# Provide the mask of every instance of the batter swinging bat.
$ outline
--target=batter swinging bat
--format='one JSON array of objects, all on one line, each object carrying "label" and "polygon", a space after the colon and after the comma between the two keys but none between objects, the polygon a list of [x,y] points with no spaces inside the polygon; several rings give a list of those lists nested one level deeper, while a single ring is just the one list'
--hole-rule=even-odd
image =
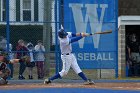
[{"label": "batter swinging bat", "polygon": [[107,34],[112,33],[112,30],[107,30],[103,32],[100,32],[90,33],[90,35],[101,34]]}]

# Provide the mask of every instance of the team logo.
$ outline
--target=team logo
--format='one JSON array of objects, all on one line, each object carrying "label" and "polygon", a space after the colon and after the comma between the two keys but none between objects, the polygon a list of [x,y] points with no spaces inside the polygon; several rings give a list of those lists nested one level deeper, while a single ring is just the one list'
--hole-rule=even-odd
[{"label": "team logo", "polygon": [[[76,32],[86,32],[87,30],[87,23],[91,24],[90,25],[90,29],[91,27],[90,33],[94,33],[100,31],[101,31],[104,17],[106,9],[108,8],[108,4],[82,4],[74,3],[70,3],[69,5],[69,9],[70,7],[73,15],[74,22],[75,24]],[[98,48],[100,39],[100,35],[94,35],[96,36],[92,37],[94,46],[94,48]],[[83,40],[78,41],[79,43],[79,47],[82,48],[83,48],[84,44],[84,39],[86,38],[81,39]],[[101,9],[100,16],[98,15],[98,11],[99,7]]]}]

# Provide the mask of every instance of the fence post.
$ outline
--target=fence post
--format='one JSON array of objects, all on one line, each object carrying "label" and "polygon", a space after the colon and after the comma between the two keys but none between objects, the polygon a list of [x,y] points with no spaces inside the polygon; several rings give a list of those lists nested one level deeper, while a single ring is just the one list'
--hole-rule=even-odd
[{"label": "fence post", "polygon": [[9,19],[9,0],[6,0],[6,37],[7,43],[6,41],[7,48],[6,46],[6,51],[9,52],[9,41],[10,35],[9,37],[10,32],[10,28]]},{"label": "fence post", "polygon": [[115,6],[116,5],[115,9],[116,7],[115,11],[116,15],[116,28],[115,26],[116,30],[115,29],[116,32],[116,47],[117,45],[116,49],[117,47],[116,51],[117,49],[116,54],[116,63],[115,74],[116,72],[115,77],[118,78],[118,0],[116,0],[115,4],[116,2]]},{"label": "fence post", "polygon": [[50,51],[50,45],[51,47],[50,43],[51,39],[50,40],[51,36],[51,10],[50,12],[51,8],[52,1],[50,0],[44,0],[44,17],[43,32],[43,42],[45,46],[46,52],[45,68],[45,75],[48,76],[49,76],[50,68],[50,53],[49,55]]},{"label": "fence post", "polygon": [[[58,21],[58,17],[57,19],[58,13],[58,5],[57,4],[59,3],[58,0],[55,0],[55,59],[59,58],[58,57],[58,44],[57,35]],[[58,67],[59,69],[59,63],[58,62],[60,61],[56,60],[55,61],[56,65],[55,68],[55,70],[56,68],[55,73],[58,73],[59,72]]]}]

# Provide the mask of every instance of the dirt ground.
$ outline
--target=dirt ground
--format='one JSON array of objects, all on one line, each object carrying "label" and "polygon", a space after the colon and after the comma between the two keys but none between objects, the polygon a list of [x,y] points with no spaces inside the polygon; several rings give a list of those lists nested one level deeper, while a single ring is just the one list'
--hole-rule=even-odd
[{"label": "dirt ground", "polygon": [[115,89],[120,90],[140,90],[140,83],[97,83],[94,85],[85,85],[82,83],[53,83],[49,84],[37,83],[27,83],[29,84],[25,83],[21,83],[23,84],[12,84],[2,85],[1,84],[0,89],[5,89],[3,90],[8,89],[22,89],[37,88],[89,88],[104,89],[113,89],[117,90]]}]

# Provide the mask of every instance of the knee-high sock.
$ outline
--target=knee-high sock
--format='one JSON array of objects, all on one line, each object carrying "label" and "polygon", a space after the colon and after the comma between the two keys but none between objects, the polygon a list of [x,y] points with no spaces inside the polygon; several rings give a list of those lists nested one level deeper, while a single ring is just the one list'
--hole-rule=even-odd
[{"label": "knee-high sock", "polygon": [[57,74],[53,76],[50,78],[49,79],[49,80],[53,80],[56,79],[61,78],[60,74],[58,72]]},{"label": "knee-high sock", "polygon": [[83,72],[78,73],[78,75],[85,81],[87,81],[88,80],[86,76],[85,76]]}]

